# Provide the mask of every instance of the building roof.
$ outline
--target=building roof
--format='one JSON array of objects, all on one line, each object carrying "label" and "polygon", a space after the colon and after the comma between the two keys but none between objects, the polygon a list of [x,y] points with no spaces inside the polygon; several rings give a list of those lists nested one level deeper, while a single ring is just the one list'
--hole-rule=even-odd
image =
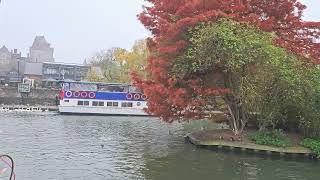
[{"label": "building roof", "polygon": [[37,48],[35,49],[44,48],[50,48],[50,45],[46,40],[44,36],[36,36],[33,43],[32,48]]},{"label": "building roof", "polygon": [[2,46],[0,49],[0,52],[10,53],[10,52],[6,46]]},{"label": "building roof", "polygon": [[42,75],[43,64],[41,63],[31,63],[27,62],[26,64],[25,62],[25,73],[23,74],[28,75],[37,75],[42,76],[43,74]]}]

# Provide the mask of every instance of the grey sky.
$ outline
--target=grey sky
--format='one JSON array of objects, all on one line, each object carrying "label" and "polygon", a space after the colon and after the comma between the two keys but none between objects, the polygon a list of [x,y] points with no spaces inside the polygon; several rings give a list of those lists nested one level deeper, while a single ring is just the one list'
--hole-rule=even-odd
[{"label": "grey sky", "polygon": [[[148,32],[144,28],[137,19],[136,16],[141,10],[141,4],[142,0],[1,0],[0,9],[0,46],[5,45],[10,49],[17,48],[25,55],[35,36],[38,35],[44,35],[49,42],[55,49],[55,55],[56,61],[75,62],[82,62],[85,58],[90,56],[95,52],[104,49],[117,46],[118,47],[130,48],[135,40],[148,36]],[[319,0],[302,0],[309,7],[306,13],[306,18],[309,19],[320,21]]]}]

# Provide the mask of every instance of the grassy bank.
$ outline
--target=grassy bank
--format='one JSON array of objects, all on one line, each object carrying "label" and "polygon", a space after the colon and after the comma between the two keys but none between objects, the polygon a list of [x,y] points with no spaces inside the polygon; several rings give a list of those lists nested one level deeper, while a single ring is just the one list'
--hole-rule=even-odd
[{"label": "grassy bank", "polygon": [[223,130],[205,130],[192,133],[187,136],[188,140],[192,143],[199,146],[228,147],[232,149],[236,148],[248,150],[272,152],[288,154],[298,154],[312,156],[318,156],[318,151],[317,147],[320,147],[317,143],[318,141],[305,140],[302,135],[294,133],[286,133],[278,130],[270,132],[247,131],[242,134],[237,136],[233,134],[233,132],[229,130]]}]

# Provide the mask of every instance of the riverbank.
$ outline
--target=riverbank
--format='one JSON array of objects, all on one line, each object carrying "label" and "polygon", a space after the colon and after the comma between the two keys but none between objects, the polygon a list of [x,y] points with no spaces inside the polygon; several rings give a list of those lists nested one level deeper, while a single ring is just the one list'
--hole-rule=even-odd
[{"label": "riverbank", "polygon": [[269,154],[292,155],[300,155],[308,157],[313,159],[315,156],[311,150],[307,148],[300,146],[300,141],[301,143],[302,137],[298,134],[293,133],[287,134],[288,138],[292,141],[292,145],[288,147],[280,147],[265,145],[261,145],[257,144],[248,138],[250,133],[254,133],[252,131],[244,133],[240,136],[235,136],[232,131],[228,130],[206,130],[192,133],[186,136],[186,140],[195,145],[200,147],[219,148],[233,150],[247,151],[261,153]]},{"label": "riverbank", "polygon": [[0,105],[0,112],[3,111],[37,111],[46,112],[44,111],[57,112],[58,110],[58,106],[46,106],[36,105],[32,106],[24,105]]},{"label": "riverbank", "polygon": [[26,94],[23,95],[19,93],[17,87],[12,87],[0,86],[0,104],[7,105],[22,105],[39,106],[37,105],[46,106],[52,106],[56,105],[56,98],[59,94],[60,91],[57,89],[52,89],[38,88],[36,89],[32,88],[30,93]]}]

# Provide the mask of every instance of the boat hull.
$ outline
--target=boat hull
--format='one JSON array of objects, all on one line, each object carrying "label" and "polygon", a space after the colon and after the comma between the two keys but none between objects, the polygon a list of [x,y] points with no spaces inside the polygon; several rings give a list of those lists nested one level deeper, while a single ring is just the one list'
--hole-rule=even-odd
[{"label": "boat hull", "polygon": [[88,107],[70,106],[59,106],[59,113],[62,114],[68,114],[95,115],[112,115],[131,116],[149,116],[143,109],[129,108],[107,107],[109,108],[103,107]]}]

